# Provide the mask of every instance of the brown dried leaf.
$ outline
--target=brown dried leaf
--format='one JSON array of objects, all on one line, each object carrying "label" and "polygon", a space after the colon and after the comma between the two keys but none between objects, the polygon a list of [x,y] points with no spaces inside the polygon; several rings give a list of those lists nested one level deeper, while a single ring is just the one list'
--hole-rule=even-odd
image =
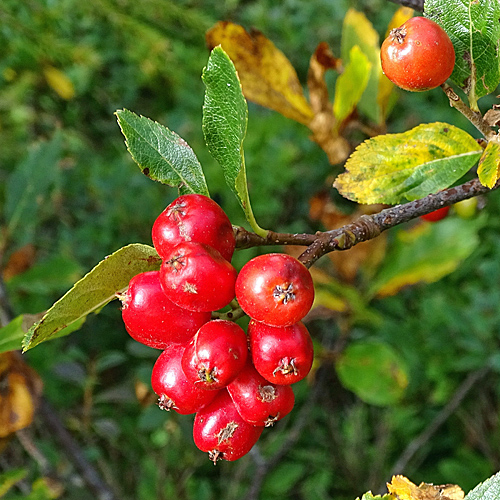
[{"label": "brown dried leaf", "polygon": [[36,253],[35,247],[31,244],[27,244],[11,254],[11,255],[7,262],[3,271],[3,279],[7,281],[17,275],[26,271],[34,264]]},{"label": "brown dried leaf", "polygon": [[387,483],[388,491],[400,500],[464,500],[464,492],[459,486],[451,484],[439,485],[435,485],[428,483],[421,483],[418,487],[404,476],[400,475],[392,477],[391,483]]},{"label": "brown dried leaf", "polygon": [[274,110],[285,116],[308,126],[314,115],[311,108],[304,95],[302,87],[295,70],[285,55],[268,39],[260,31],[254,30],[247,32],[242,26],[226,21],[218,23],[206,33],[206,40],[209,50],[220,44],[234,64],[239,76],[244,94],[246,98],[263,106]]},{"label": "brown dried leaf", "polygon": [[0,438],[4,438],[13,433],[30,425],[33,419],[35,408],[42,391],[42,384],[41,380],[34,370],[27,365],[17,352],[7,352],[0,355]]},{"label": "brown dried leaf", "polygon": [[500,111],[497,107],[493,107],[493,108],[488,110],[483,117],[487,124],[493,127],[494,126],[499,126],[500,124]]}]

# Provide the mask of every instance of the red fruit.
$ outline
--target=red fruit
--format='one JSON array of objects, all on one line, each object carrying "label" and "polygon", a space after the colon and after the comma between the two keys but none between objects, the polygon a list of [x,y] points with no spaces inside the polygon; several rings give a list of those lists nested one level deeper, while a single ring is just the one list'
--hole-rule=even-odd
[{"label": "red fruit", "polygon": [[170,343],[183,343],[191,339],[200,327],[209,320],[212,315],[208,312],[194,312],[181,308],[168,299],[161,288],[158,270],[139,274],[132,278],[126,292],[122,298],[122,316],[127,332],[137,341],[154,348],[163,349]]},{"label": "red fruit", "polygon": [[267,380],[275,384],[284,385],[295,383],[307,376],[312,366],[314,354],[312,340],[306,327],[300,322],[287,327],[274,327],[253,320],[249,322],[248,331],[251,355],[256,370]]},{"label": "red fruit", "polygon": [[227,386],[240,372],[245,365],[248,353],[248,346],[246,334],[241,327],[231,321],[221,320],[214,320],[203,325],[187,345],[182,358],[182,366],[188,380],[205,389],[220,389]]},{"label": "red fruit", "polygon": [[181,367],[181,360],[184,350],[184,346],[174,345],[169,345],[160,355],[154,365],[151,378],[151,382],[153,390],[159,397],[159,408],[168,410],[172,409],[181,414],[190,414],[196,412],[209,403],[216,397],[218,391],[207,391],[200,388],[188,381]]},{"label": "red fruit", "polygon": [[[196,414],[193,426],[193,435],[196,446],[202,451],[209,453],[209,457],[215,464],[218,459],[234,461],[248,453],[260,436],[263,430],[262,426],[254,426],[243,420],[226,390],[221,390],[213,401]],[[210,393],[212,391],[204,391]]]},{"label": "red fruit", "polygon": [[429,222],[435,222],[439,221],[443,219],[448,215],[450,208],[450,206],[446,206],[429,213],[421,216],[421,219],[425,220]]},{"label": "red fruit", "polygon": [[289,413],[293,408],[295,400],[294,394],[290,385],[278,385],[271,383],[259,374],[249,359],[246,366],[234,381],[230,383],[227,389],[239,413],[244,420],[253,425],[264,426],[269,427]]},{"label": "red fruit", "polygon": [[411,91],[425,91],[439,86],[449,78],[453,71],[455,63],[455,54],[453,44],[445,31],[435,22],[424,17],[415,17],[410,19],[398,28],[391,30],[390,34],[384,41],[381,48],[381,62],[383,71],[392,82],[403,89]]},{"label": "red fruit", "polygon": [[235,287],[237,300],[244,311],[253,319],[273,326],[284,326],[294,324],[303,318],[311,308],[314,298],[314,290],[312,278],[307,268],[291,255],[275,253],[258,256],[249,261],[241,270],[236,281]]},{"label": "red fruit", "polygon": [[187,194],[179,197],[175,200],[161,213],[153,224],[152,233],[153,244],[159,255],[164,259],[172,247],[184,240],[206,244],[218,250],[227,261],[231,260],[235,247],[235,238],[231,223],[224,211],[216,202],[205,196],[197,194]]},{"label": "red fruit", "polygon": [[160,279],[163,290],[169,299],[179,306],[192,311],[212,311],[220,309],[229,304],[235,295],[235,282],[237,273],[233,266],[221,256],[219,252],[209,246],[193,242],[186,241],[179,244],[166,253],[160,271]]}]

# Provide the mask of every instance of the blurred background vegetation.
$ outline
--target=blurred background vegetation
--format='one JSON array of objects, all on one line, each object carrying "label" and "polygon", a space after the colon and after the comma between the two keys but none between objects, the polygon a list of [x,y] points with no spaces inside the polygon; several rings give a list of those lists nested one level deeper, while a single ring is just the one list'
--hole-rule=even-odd
[{"label": "blurred background vegetation", "polygon": [[[46,407],[36,413],[32,426],[0,441],[0,490],[10,480],[17,483],[4,498],[95,498],[99,491],[91,488],[65,444],[51,429],[51,408],[78,444],[79,451],[119,499],[315,499],[352,500],[366,491],[383,492],[392,473],[403,473],[415,482],[458,483],[467,491],[500,469],[500,334],[500,248],[499,195],[496,191],[480,202],[481,213],[466,221],[453,214],[449,223],[471,248],[444,278],[432,284],[418,284],[384,299],[370,292],[375,272],[373,263],[346,276],[344,264],[328,260],[319,266],[327,277],[324,309],[307,322],[318,350],[315,375],[296,385],[296,410],[274,428],[266,432],[250,455],[235,463],[212,464],[192,443],[190,418],[159,411],[149,387],[150,370],[159,352],[136,344],[125,333],[117,300],[87,321],[77,333],[41,345],[22,357],[41,376]],[[146,179],[129,156],[113,112],[124,107],[166,125],[188,141],[204,167],[211,192],[235,224],[244,224],[242,214],[202,141],[201,118],[204,88],[200,76],[208,57],[203,34],[221,19],[260,29],[291,60],[302,82],[306,82],[309,59],[319,42],[327,41],[339,57],[342,21],[350,6],[364,13],[382,38],[398,5],[382,0],[238,1],[98,0],[2,0],[0,7],[0,223],[0,255],[7,298],[1,296],[2,319],[45,310],[99,260],[132,241],[151,244],[150,228],[157,215],[176,195],[176,191]],[[340,167],[331,167],[323,151],[309,140],[307,129],[271,111],[249,104],[249,125],[245,147],[251,197],[260,226],[284,232],[312,232],[326,227],[324,219],[311,216],[312,200],[323,200],[320,209],[338,198],[330,184]],[[397,354],[403,389],[393,400],[374,404],[369,395],[346,389],[333,365],[342,349],[357,341],[382,342]],[[422,94],[400,93],[386,126],[390,132],[403,131],[422,122],[447,121],[474,133],[438,90]],[[389,235],[387,245],[377,249],[379,261],[404,259],[406,227]],[[442,259],[443,243],[433,228],[435,243],[422,258],[427,267]],[[234,265],[241,265],[259,249],[239,251]],[[348,251],[337,258],[349,262]],[[344,202],[345,211],[356,208]],[[348,308],[336,307],[340,299]]]}]

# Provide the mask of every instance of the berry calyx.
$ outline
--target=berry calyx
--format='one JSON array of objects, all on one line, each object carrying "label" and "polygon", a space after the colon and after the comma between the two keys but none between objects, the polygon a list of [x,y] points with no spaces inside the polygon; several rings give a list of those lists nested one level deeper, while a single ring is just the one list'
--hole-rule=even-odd
[{"label": "berry calyx", "polygon": [[235,288],[237,300],[244,311],[253,319],[273,326],[285,326],[293,324],[301,320],[311,308],[314,298],[314,288],[312,279],[308,269],[301,262],[289,255],[285,254],[273,253],[256,257],[243,266],[237,278]]},{"label": "berry calyx", "polygon": [[[200,410],[195,417],[193,427],[193,436],[195,444],[201,451],[208,452],[210,460],[215,463],[221,459],[232,461],[237,460],[249,452],[262,433],[264,427],[251,425],[240,416],[227,390],[223,388],[211,403]],[[209,393],[212,391],[204,391]]]},{"label": "berry calyx", "polygon": [[235,247],[235,237],[231,223],[224,211],[215,201],[203,195],[197,194],[187,194],[179,197],[166,207],[154,222],[152,230],[152,240],[158,254],[164,259],[172,247],[183,241],[191,241],[208,245],[216,249],[227,261],[231,260]]},{"label": "berry calyx", "polygon": [[453,45],[446,32],[436,22],[424,17],[413,17],[398,28],[392,30],[382,44],[380,54],[383,73],[396,85],[408,91],[424,91],[440,86],[451,76],[455,63],[455,53]]},{"label": "berry calyx", "polygon": [[182,370],[181,361],[184,350],[184,346],[172,344],[167,347],[160,355],[154,365],[151,378],[151,384],[154,391],[159,397],[158,405],[162,409],[169,410],[173,410],[181,414],[191,414],[196,412],[212,401],[218,393],[217,391],[206,391],[189,381]]},{"label": "berry calyx", "polygon": [[197,312],[189,311],[180,307],[167,298],[162,289],[158,270],[138,274],[130,280],[127,290],[120,298],[122,302],[122,316],[126,329],[130,336],[139,342],[154,348],[164,349],[171,343],[184,343],[191,339],[201,326],[210,320],[210,312]]},{"label": "berry calyx", "polygon": [[248,346],[246,334],[241,327],[231,321],[223,320],[213,320],[203,325],[187,345],[182,358],[182,366],[188,380],[202,388],[211,390],[226,387],[241,371],[245,365],[248,354]]},{"label": "berry calyx", "polygon": [[250,350],[253,363],[257,371],[267,380],[275,384],[284,385],[295,383],[306,377],[312,366],[314,354],[313,344],[309,333],[304,324],[300,322],[286,327],[275,327],[251,320],[248,327]]},{"label": "berry calyx", "polygon": [[170,300],[179,306],[192,311],[213,311],[223,308],[231,302],[235,295],[235,284],[237,273],[233,266],[216,250],[209,246],[189,241],[184,241],[172,248],[166,254],[160,270],[160,280],[164,292]]},{"label": "berry calyx", "polygon": [[290,385],[278,385],[271,383],[261,376],[249,360],[244,370],[239,374],[237,378],[230,383],[227,389],[238,411],[242,418],[253,425],[269,427],[289,413],[293,408],[295,400],[294,394]]}]

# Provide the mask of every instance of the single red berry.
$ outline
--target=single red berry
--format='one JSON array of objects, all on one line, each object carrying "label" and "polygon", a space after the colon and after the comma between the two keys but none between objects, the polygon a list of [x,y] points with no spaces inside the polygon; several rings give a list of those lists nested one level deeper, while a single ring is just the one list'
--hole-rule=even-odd
[{"label": "single red berry", "polygon": [[195,311],[214,311],[222,308],[229,304],[235,295],[235,282],[237,273],[233,266],[216,250],[209,246],[185,240],[166,253],[160,271],[160,279],[163,290],[169,299],[180,307]]},{"label": "single red berry", "polygon": [[[254,426],[242,419],[226,389],[222,389],[211,403],[200,410],[195,417],[193,427],[193,436],[196,446],[202,451],[209,453],[209,458],[215,463],[220,459],[231,461],[237,460],[249,452],[260,436],[263,430],[262,426]],[[211,394],[211,391],[204,391]]]},{"label": "single red berry", "polygon": [[187,345],[182,358],[182,366],[187,378],[201,388],[213,390],[225,387],[238,375],[245,365],[248,354],[248,344],[246,335],[242,328],[233,322],[224,320],[213,320],[203,325]]},{"label": "single red berry", "polygon": [[168,254],[171,248],[183,240],[201,243],[211,246],[220,252],[227,261],[231,260],[235,247],[235,237],[231,223],[224,211],[216,202],[205,196],[198,194],[187,194],[179,197],[175,200],[161,213],[153,224],[152,233],[152,240],[158,254],[163,258]]},{"label": "single red berry", "polygon": [[181,359],[185,347],[172,344],[167,347],[160,355],[154,365],[151,378],[151,382],[153,390],[159,397],[158,405],[162,409],[168,410],[172,409],[181,414],[191,414],[196,412],[209,403],[216,397],[218,391],[208,391],[204,390],[187,380],[181,366]]},{"label": "single red berry", "polygon": [[448,215],[450,208],[450,206],[446,206],[438,209],[434,211],[427,214],[422,215],[420,218],[429,222],[437,222],[443,219]]},{"label": "single red berry", "polygon": [[242,309],[253,319],[273,326],[284,326],[294,324],[303,318],[311,308],[314,298],[314,286],[309,270],[299,261],[290,255],[277,253],[273,253],[255,257],[244,265],[237,278],[235,288],[237,299]]},{"label": "single red berry", "polygon": [[274,327],[252,320],[249,324],[248,329],[251,357],[258,372],[267,380],[275,384],[284,385],[295,383],[307,376],[312,366],[314,354],[313,345],[309,332],[303,323],[299,322],[293,325],[285,327]]},{"label": "single red berry", "polygon": [[381,46],[381,58],[382,70],[391,81],[401,88],[411,91],[425,91],[439,86],[449,78],[453,71],[455,63],[455,54],[453,44],[445,31],[436,22],[424,17],[413,17],[398,28],[392,30]]},{"label": "single red berry", "polygon": [[183,343],[191,339],[201,326],[210,320],[211,312],[197,312],[189,311],[178,306],[168,299],[164,293],[161,286],[158,271],[151,271],[138,274],[130,280],[126,293],[121,297],[122,303],[122,316],[127,332],[137,341],[154,348],[163,349],[170,343]]},{"label": "single red berry", "polygon": [[278,385],[271,383],[259,374],[249,358],[246,366],[236,378],[228,385],[227,389],[241,417],[250,424],[269,427],[289,413],[293,409],[295,398],[291,385]]}]

